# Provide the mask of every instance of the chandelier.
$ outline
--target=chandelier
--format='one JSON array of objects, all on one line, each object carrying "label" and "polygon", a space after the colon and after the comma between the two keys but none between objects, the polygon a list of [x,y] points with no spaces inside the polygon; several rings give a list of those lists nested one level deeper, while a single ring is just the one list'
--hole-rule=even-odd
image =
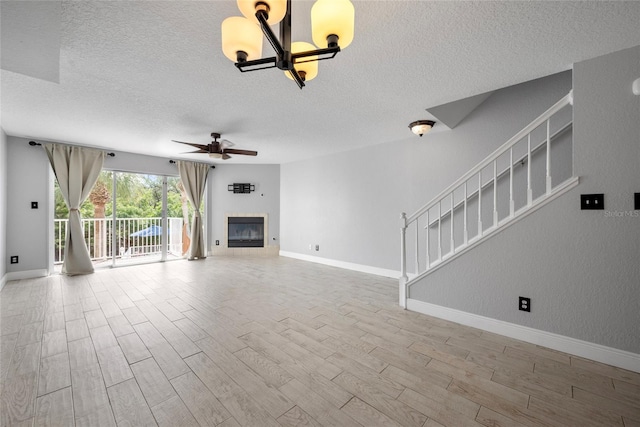
[{"label": "chandelier", "polygon": [[[295,81],[300,89],[305,86],[305,81],[309,81],[318,75],[318,61],[332,58],[352,42],[354,35],[354,7],[350,0],[317,0],[311,10],[312,38],[315,46],[307,42],[291,42],[291,0],[236,0],[243,17],[235,16],[224,20],[221,27],[223,52],[241,72],[253,71],[270,68],[277,68],[284,71],[289,78]],[[275,50],[275,56],[261,59],[263,34]],[[280,23],[279,39],[274,33],[270,26]]]}]

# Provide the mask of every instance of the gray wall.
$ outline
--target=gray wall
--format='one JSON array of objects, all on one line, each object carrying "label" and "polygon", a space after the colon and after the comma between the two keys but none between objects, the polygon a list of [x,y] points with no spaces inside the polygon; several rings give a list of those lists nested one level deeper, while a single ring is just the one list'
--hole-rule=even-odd
[{"label": "gray wall", "polygon": [[7,138],[4,131],[0,126],[0,290],[4,282],[7,265],[9,261],[6,250],[7,216]]},{"label": "gray wall", "polygon": [[[269,221],[268,226],[269,233],[268,240],[268,246],[275,246],[280,244],[280,165],[232,165],[220,164],[211,174],[211,179],[209,187],[210,215],[208,246],[213,248],[217,239],[223,246],[224,238],[224,222],[225,214],[238,213],[267,213]],[[255,185],[255,191],[249,194],[236,194],[228,191],[228,185],[234,183],[250,183]]]},{"label": "gray wall", "polygon": [[[32,147],[28,145],[28,139],[18,138],[7,136],[7,156],[8,160],[7,171],[7,221],[6,248],[8,257],[15,255],[19,256],[19,264],[7,264],[7,273],[22,271],[43,270],[48,269],[49,197],[49,190],[50,168],[45,151],[40,147]],[[38,201],[39,209],[31,209],[31,201]]]},{"label": "gray wall", "polygon": [[[633,194],[640,191],[640,97],[632,94],[631,83],[640,76],[640,46],[576,64],[573,71],[574,105],[574,168],[581,181],[578,187],[439,270],[411,288],[410,297],[448,307],[640,354],[640,262],[640,211],[633,211]],[[579,206],[580,194],[605,193],[605,211],[580,211]],[[517,310],[517,296],[532,297],[532,313],[525,313]]]},{"label": "gray wall", "polygon": [[[400,212],[412,213],[457,179],[571,90],[571,72],[566,72],[497,91],[492,95],[453,130],[428,134],[421,138],[414,136],[403,123],[398,125],[406,139],[310,160],[285,164],[281,168],[281,250],[391,270],[399,270],[399,246]],[[317,244],[321,251],[309,250]]]}]

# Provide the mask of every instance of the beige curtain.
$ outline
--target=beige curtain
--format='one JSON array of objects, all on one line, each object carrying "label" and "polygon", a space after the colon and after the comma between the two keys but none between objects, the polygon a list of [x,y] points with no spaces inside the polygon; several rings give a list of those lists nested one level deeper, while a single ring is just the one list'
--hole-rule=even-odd
[{"label": "beige curtain", "polygon": [[48,156],[64,199],[69,209],[69,214],[64,251],[64,260],[61,273],[69,275],[88,274],[94,271],[90,256],[84,240],[84,236],[79,209],[81,205],[88,196],[101,171],[105,155],[103,151],[72,146],[55,144],[43,144]]},{"label": "beige curtain", "polygon": [[206,258],[204,240],[203,223],[199,209],[204,193],[205,186],[210,166],[206,164],[183,161],[177,161],[179,173],[188,199],[194,210],[191,228],[190,240],[190,244],[187,256],[188,260],[201,259]]}]

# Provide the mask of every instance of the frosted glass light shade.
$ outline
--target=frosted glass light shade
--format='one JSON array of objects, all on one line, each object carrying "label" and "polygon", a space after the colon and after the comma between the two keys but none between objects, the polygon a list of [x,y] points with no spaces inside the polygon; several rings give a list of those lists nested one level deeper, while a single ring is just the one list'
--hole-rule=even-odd
[{"label": "frosted glass light shade", "polygon": [[353,4],[348,0],[318,0],[313,6],[311,10],[312,35],[314,44],[320,48],[327,48],[327,37],[330,35],[337,35],[339,39],[338,44],[341,49],[345,48],[352,42],[354,35],[354,21],[355,13]]},{"label": "frosted glass light shade", "polygon": [[238,7],[243,15],[248,18],[257,23],[258,22],[255,16],[256,12],[256,3],[263,3],[267,4],[269,9],[268,14],[268,19],[267,21],[270,26],[279,23],[283,18],[286,12],[286,0],[237,0]]},{"label": "frosted glass light shade", "polygon": [[262,42],[263,35],[261,29],[258,24],[244,17],[229,17],[223,21],[221,26],[222,44],[222,49],[225,56],[235,63],[237,60],[237,51],[244,51],[247,55],[247,60],[251,60],[260,59],[262,55]]},{"label": "frosted glass light shade", "polygon": [[431,130],[435,123],[434,121],[428,120],[420,120],[410,123],[409,127],[414,134],[422,137],[426,133],[427,133]]},{"label": "frosted glass light shade", "polygon": [[[295,64],[295,69],[299,72],[301,71],[305,73],[304,81],[309,81],[316,77],[318,73],[318,59],[317,55],[304,58],[300,59],[304,61],[313,60],[312,62],[304,62]],[[291,45],[291,52],[294,53],[309,51],[317,49],[314,45],[306,42],[293,42]],[[293,79],[288,71],[283,72],[289,79],[293,80]]]}]

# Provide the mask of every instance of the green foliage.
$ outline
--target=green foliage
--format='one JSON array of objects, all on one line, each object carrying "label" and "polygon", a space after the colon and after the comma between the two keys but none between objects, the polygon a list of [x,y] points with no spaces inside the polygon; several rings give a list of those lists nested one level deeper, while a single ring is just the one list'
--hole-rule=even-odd
[{"label": "green foliage", "polygon": [[[162,177],[158,176],[127,173],[117,173],[116,178],[117,212],[117,218],[130,218],[161,217],[162,211]],[[180,193],[178,187],[180,181],[179,177],[168,177],[167,216],[172,217],[182,218],[182,205]],[[57,182],[55,182],[55,219],[67,219],[69,211],[63,198]],[[94,218],[94,207],[88,198],[80,208],[81,218]],[[112,194],[113,172],[109,171],[102,171],[100,175],[99,180],[105,183]],[[105,207],[105,216],[108,218],[112,216],[113,208],[113,203],[109,202]],[[188,210],[190,219],[194,211],[189,203]]]}]

